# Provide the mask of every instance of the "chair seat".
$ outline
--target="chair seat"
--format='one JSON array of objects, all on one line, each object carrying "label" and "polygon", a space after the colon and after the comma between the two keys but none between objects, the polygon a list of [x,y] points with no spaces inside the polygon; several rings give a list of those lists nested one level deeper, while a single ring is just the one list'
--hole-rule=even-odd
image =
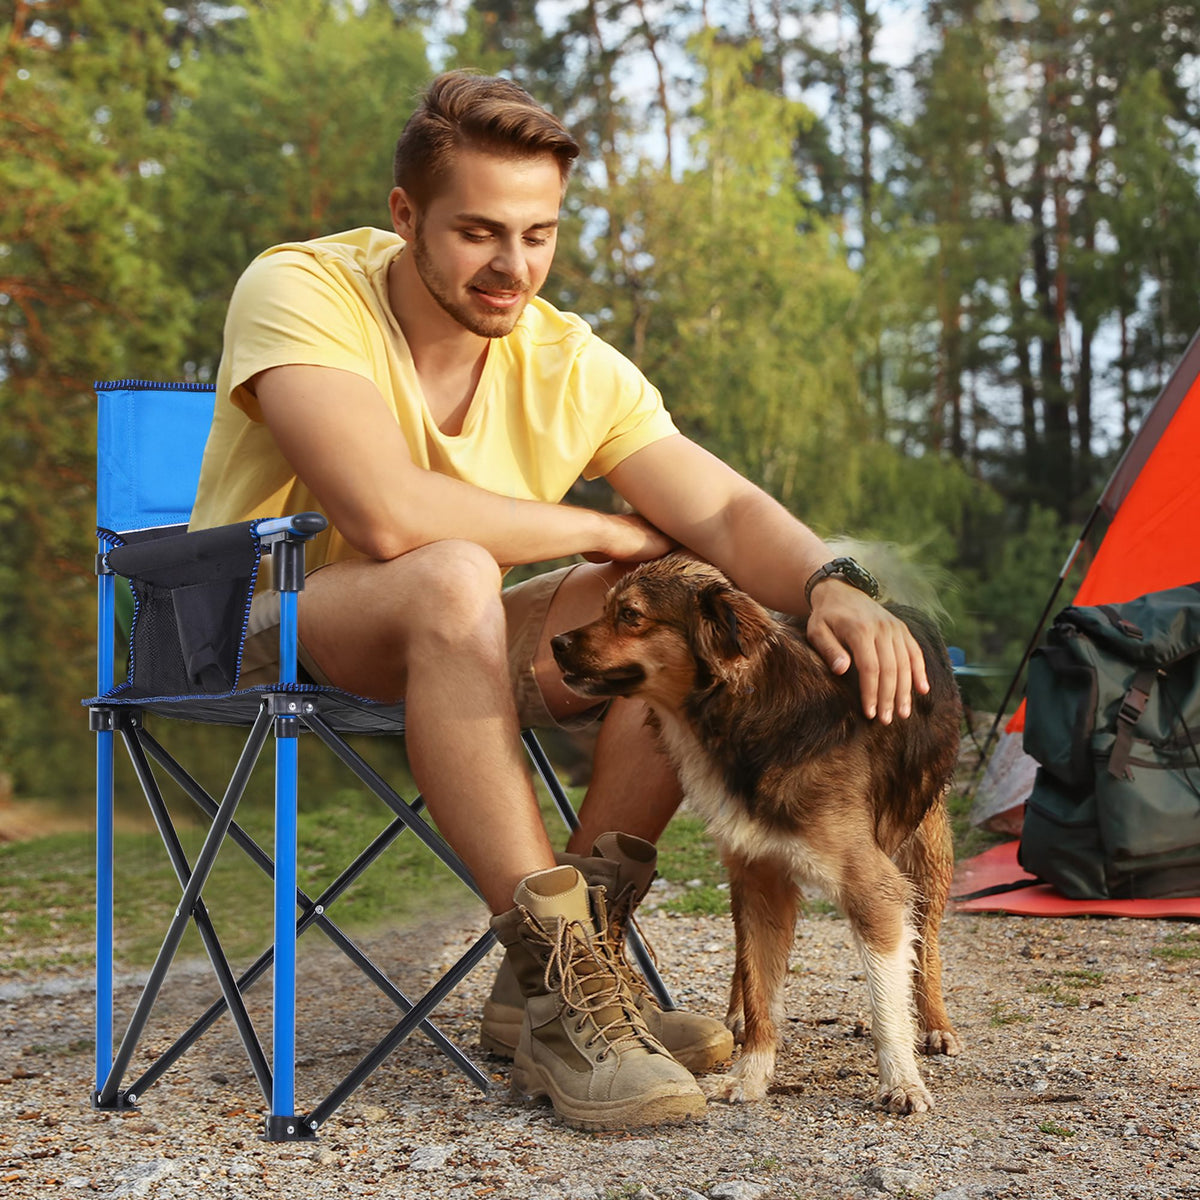
[{"label": "chair seat", "polygon": [[349,735],[368,735],[403,734],[405,729],[405,707],[403,703],[385,704],[325,686],[306,684],[268,684],[212,695],[157,696],[140,694],[136,689],[123,686],[84,702],[90,707],[110,706],[150,712],[163,717],[208,724],[235,725],[253,725],[265,697],[274,694],[297,695],[301,702],[313,702],[327,725],[338,733]]}]

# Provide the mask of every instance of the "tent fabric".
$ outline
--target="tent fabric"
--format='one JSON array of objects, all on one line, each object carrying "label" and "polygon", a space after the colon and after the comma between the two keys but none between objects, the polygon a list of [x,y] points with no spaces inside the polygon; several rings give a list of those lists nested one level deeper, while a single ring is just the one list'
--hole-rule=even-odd
[{"label": "tent fabric", "polygon": [[[1097,505],[1112,518],[1072,603],[1078,605],[1122,603],[1153,592],[1185,585],[1200,579],[1200,333],[1194,339],[1127,450]],[[1006,726],[1007,733],[1024,729],[1024,701]]]},{"label": "tent fabric", "polygon": [[[1093,517],[1102,516],[1109,521],[1078,590],[1069,604],[1090,605],[1125,602],[1146,594],[1188,584],[1200,579],[1200,332],[1195,336],[1124,454],[1097,503]],[[1036,765],[1021,749],[1026,707],[1023,700],[1004,728],[976,794],[971,814],[972,822],[995,831],[1011,833],[1019,829],[1024,799],[1029,794]]]},{"label": "tent fabric", "polygon": [[996,833],[1019,837],[1022,825],[1025,799],[1032,793],[1038,766],[1036,760],[1024,752],[1021,731],[1001,733],[988,760],[984,774],[977,788],[970,815],[970,823]]},{"label": "tent fabric", "polygon": [[[1069,899],[1047,884],[1029,884],[1035,877],[1022,870],[1017,861],[1018,841],[1013,840],[998,845],[957,865],[950,908],[959,913],[1004,913],[1013,915],[1051,917],[1107,916],[1135,918],[1183,918],[1200,919],[1200,898],[1165,898],[1085,900]],[[963,898],[985,890],[993,893],[969,899]]]}]

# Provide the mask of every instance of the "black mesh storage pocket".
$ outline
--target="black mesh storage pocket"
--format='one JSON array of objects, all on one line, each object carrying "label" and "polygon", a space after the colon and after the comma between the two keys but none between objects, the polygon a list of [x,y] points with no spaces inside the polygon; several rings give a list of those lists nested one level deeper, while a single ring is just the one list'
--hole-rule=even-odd
[{"label": "black mesh storage pocket", "polygon": [[136,603],[131,634],[130,685],[139,693],[147,695],[180,695],[195,690],[189,683],[181,646],[171,590],[139,582],[132,582]]}]

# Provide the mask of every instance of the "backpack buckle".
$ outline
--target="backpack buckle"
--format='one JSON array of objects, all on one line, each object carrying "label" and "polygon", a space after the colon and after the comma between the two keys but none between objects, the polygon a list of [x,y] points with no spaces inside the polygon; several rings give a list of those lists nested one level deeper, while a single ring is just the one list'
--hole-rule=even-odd
[{"label": "backpack buckle", "polygon": [[1118,714],[1118,719],[1131,725],[1136,725],[1144,712],[1149,699],[1149,693],[1139,688],[1135,685],[1128,690],[1123,699]]}]

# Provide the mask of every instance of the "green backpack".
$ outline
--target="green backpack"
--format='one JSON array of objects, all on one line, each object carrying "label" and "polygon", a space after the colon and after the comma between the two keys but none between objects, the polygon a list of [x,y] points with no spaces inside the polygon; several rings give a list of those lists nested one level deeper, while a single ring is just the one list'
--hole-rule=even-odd
[{"label": "green backpack", "polygon": [[1029,664],[1024,749],[1040,763],[1033,792],[1027,800],[1019,854],[1021,866],[1073,899],[1200,896],[1200,587],[1199,583],[1150,594],[1124,604],[1066,608],[1059,614]]}]

